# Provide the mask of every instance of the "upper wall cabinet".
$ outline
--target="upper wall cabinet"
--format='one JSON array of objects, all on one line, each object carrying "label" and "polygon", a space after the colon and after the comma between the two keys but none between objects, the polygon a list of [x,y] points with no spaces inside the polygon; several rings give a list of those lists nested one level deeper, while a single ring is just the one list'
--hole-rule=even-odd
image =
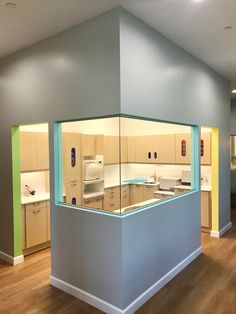
[{"label": "upper wall cabinet", "polygon": [[202,132],[201,135],[200,150],[201,160],[201,164],[204,165],[210,165],[211,163],[211,133],[209,132]]},{"label": "upper wall cabinet", "polygon": [[190,141],[191,139],[190,134],[176,134],[176,163],[179,164],[190,164],[191,160],[191,145]]},{"label": "upper wall cabinet", "polygon": [[44,170],[49,169],[49,152],[48,133],[44,132],[45,133],[39,132],[20,132],[20,167],[21,171],[33,171]]},{"label": "upper wall cabinet", "polygon": [[81,134],[81,140],[82,156],[89,156],[96,155],[96,135],[85,134]]},{"label": "upper wall cabinet", "polygon": [[119,137],[117,136],[104,136],[104,163],[107,164],[115,164],[119,163],[119,159],[120,155],[119,150]]}]

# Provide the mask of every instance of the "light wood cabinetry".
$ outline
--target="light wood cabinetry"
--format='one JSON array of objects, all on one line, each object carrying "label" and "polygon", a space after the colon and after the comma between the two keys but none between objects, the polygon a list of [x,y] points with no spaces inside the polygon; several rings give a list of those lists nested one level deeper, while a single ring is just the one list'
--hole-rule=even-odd
[{"label": "light wood cabinetry", "polygon": [[126,136],[122,136],[121,139],[121,163],[127,163],[128,161],[128,137]]},{"label": "light wood cabinetry", "polygon": [[201,164],[204,165],[210,165],[211,163],[211,133],[209,132],[202,132],[201,135],[200,151],[201,155]]},{"label": "light wood cabinetry", "polygon": [[101,209],[103,209],[103,197],[97,197],[99,198],[83,199],[83,201],[82,205],[90,208]]},{"label": "light wood cabinetry", "polygon": [[127,152],[128,154],[127,158],[129,163],[134,162],[136,162],[136,156],[135,158],[136,152],[135,154],[136,148],[136,137],[132,136],[128,136],[127,142],[128,146]]},{"label": "light wood cabinetry", "polygon": [[122,185],[121,188],[121,206],[120,206],[121,208],[126,207],[130,205],[130,198],[129,185]]},{"label": "light wood cabinetry", "polygon": [[[171,134],[167,135],[159,135],[156,137],[157,145],[157,163],[161,163],[174,164],[175,162],[175,138],[175,134]],[[154,153],[154,159],[155,157],[155,151]]]},{"label": "light wood cabinetry", "polygon": [[107,210],[111,211],[116,210],[120,208],[120,187],[118,186],[116,187],[105,188],[104,203],[104,209]]},{"label": "light wood cabinetry", "polygon": [[131,184],[130,187],[130,205],[131,205],[142,202],[144,198],[143,193],[143,186],[141,185],[135,184]]},{"label": "light wood cabinetry", "polygon": [[135,162],[139,163],[143,163],[147,162],[146,142],[146,137],[144,136],[136,136],[135,139]]},{"label": "light wood cabinetry", "polygon": [[191,160],[191,154],[190,141],[191,139],[190,134],[176,134],[176,149],[175,153],[176,157],[176,163],[179,164],[190,164]]},{"label": "light wood cabinetry", "polygon": [[96,155],[96,135],[85,134],[81,134],[81,150],[82,156],[87,156]]},{"label": "light wood cabinetry", "polygon": [[146,185],[144,185],[143,188],[143,201],[151,199],[155,198],[154,197],[154,192],[156,192],[157,188],[156,186]]},{"label": "light wood cabinetry", "polygon": [[48,133],[44,132],[20,132],[20,165],[21,171],[37,171],[49,169],[49,150]]},{"label": "light wood cabinetry", "polygon": [[82,177],[82,173],[81,169],[82,165],[81,158],[81,138],[80,134],[74,133],[63,133],[63,176],[64,190],[66,197],[66,203],[72,203],[72,200],[76,200],[76,204],[81,204]]},{"label": "light wood cabinetry", "polygon": [[25,206],[25,219],[26,241],[26,247],[29,248],[33,246],[35,246],[47,241],[47,216],[46,201],[42,201],[44,202],[39,202],[30,204]]},{"label": "light wood cabinetry", "polygon": [[119,137],[117,136],[104,136],[104,164],[115,164],[119,163],[119,159],[120,154],[119,149],[120,146],[119,141]]},{"label": "light wood cabinetry", "polygon": [[201,194],[201,223],[202,227],[209,228],[211,228],[211,193],[206,191],[202,191]]}]

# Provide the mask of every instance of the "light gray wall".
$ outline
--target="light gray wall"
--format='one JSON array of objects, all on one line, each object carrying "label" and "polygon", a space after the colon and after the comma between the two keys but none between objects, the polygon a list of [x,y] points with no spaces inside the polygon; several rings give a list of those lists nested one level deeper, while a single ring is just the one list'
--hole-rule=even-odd
[{"label": "light gray wall", "polygon": [[[219,128],[219,141],[220,184],[219,188],[220,206],[220,229],[230,221],[230,156],[229,152],[230,116],[229,82],[202,63],[136,18],[121,10],[120,32],[121,70],[121,113],[175,122],[185,123]],[[199,192],[188,196],[140,213],[123,220],[123,240],[125,296],[124,306],[126,306],[188,255],[200,246],[199,212],[200,214]]]},{"label": "light gray wall", "polygon": [[232,99],[231,102],[231,135],[236,135],[236,99]]}]

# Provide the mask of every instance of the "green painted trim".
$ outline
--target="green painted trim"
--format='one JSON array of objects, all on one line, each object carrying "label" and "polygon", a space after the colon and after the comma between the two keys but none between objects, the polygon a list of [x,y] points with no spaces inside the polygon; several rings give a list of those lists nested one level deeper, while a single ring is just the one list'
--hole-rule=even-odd
[{"label": "green painted trim", "polygon": [[20,133],[19,126],[13,126],[11,131],[12,139],[12,171],[13,193],[13,221],[14,243],[14,257],[21,255],[22,255],[22,224],[21,201],[21,196],[20,173]]},{"label": "green painted trim", "polygon": [[54,122],[54,178],[54,182],[55,192],[54,190],[55,196],[55,204],[58,204],[59,202],[63,202],[63,189],[62,184],[63,180],[62,175],[62,137],[61,122]]},{"label": "green painted trim", "polygon": [[191,170],[192,168],[191,175],[191,188],[196,190],[199,191],[200,191],[200,127],[196,126],[192,126],[191,129]]}]

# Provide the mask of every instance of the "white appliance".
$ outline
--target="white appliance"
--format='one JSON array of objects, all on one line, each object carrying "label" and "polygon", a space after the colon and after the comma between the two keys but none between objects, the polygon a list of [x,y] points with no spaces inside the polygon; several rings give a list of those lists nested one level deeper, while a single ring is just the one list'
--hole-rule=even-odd
[{"label": "white appliance", "polygon": [[104,175],[104,171],[103,156],[97,155],[95,156],[85,156],[84,159],[84,181],[88,181],[93,180],[103,179]]},{"label": "white appliance", "polygon": [[182,176],[181,180],[183,185],[191,185],[191,170],[189,169],[183,169],[182,172]]},{"label": "white appliance", "polygon": [[164,190],[169,191],[174,190],[174,186],[180,185],[181,180],[180,178],[172,177],[167,177],[161,176],[160,179],[160,183],[159,188],[160,190]]}]

